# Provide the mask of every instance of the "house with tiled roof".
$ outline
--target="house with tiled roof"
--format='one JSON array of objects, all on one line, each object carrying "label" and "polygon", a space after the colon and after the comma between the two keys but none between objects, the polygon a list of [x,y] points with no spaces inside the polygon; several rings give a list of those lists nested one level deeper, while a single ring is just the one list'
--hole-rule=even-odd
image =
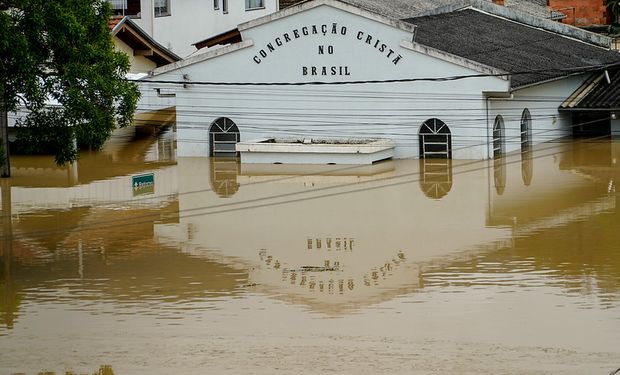
[{"label": "house with tiled roof", "polygon": [[[373,0],[343,0],[345,2],[358,7],[396,19],[408,18],[443,6],[454,4],[455,0],[385,0],[381,1]],[[547,6],[547,0],[485,0],[493,3],[526,13],[530,15],[542,18],[558,20],[567,17],[563,13],[555,11],[551,8]],[[283,9],[309,0],[280,0],[280,9]]]},{"label": "house with tiled roof", "polygon": [[181,1],[161,0],[109,0],[115,15],[123,17],[127,16],[152,38],[158,41],[166,48],[185,58],[196,50],[192,45],[201,40],[228,30],[240,23],[272,13],[278,10],[277,0],[247,0],[243,1],[215,0],[185,0]]},{"label": "house with tiled roof", "polygon": [[[610,39],[575,27],[481,0],[462,1],[409,17],[384,15],[402,12],[401,8],[379,13],[351,4],[351,0],[314,0],[303,2],[270,15],[239,25],[233,35],[219,47],[155,70],[143,84],[144,88],[176,86],[178,134],[177,151],[179,156],[241,155],[241,162],[275,163],[302,162],[340,163],[334,155],[346,152],[344,144],[358,145],[347,149],[368,154],[382,144],[381,158],[434,158],[479,159],[492,158],[516,151],[527,154],[532,146],[578,133],[584,127],[602,135],[620,132],[620,125],[612,121],[612,114],[607,108],[580,115],[563,109],[562,104],[595,75],[604,74],[620,66],[620,54],[610,49]],[[322,152],[314,143],[330,144],[329,155],[316,156]]]},{"label": "house with tiled roof", "polygon": [[121,17],[116,16],[110,19],[108,24],[113,40],[116,49],[123,52],[129,57],[130,63],[130,73],[145,73],[158,67],[181,60],[181,58],[166,48],[156,41],[141,28],[131,19],[127,16]]}]

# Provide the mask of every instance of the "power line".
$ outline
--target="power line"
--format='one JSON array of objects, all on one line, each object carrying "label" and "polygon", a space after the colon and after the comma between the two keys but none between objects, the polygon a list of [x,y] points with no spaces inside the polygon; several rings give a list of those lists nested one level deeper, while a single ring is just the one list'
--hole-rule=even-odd
[{"label": "power line", "polygon": [[[421,173],[418,171],[397,176],[391,176],[369,181],[342,184],[318,188],[307,192],[307,190],[250,199],[238,202],[228,202],[214,205],[199,207],[194,207],[179,211],[179,218],[183,218],[212,215],[271,206],[280,205],[358,192],[385,188],[422,181],[418,178],[414,178]],[[100,221],[92,224],[82,225],[78,228],[82,230],[114,228],[128,225],[124,219],[114,219],[104,222]],[[467,168],[485,162],[481,160],[467,161],[456,167],[462,170],[451,173],[457,175],[488,169],[488,166],[477,167],[468,169]],[[38,237],[63,232],[75,228],[66,227],[50,230],[35,231],[27,234],[17,236],[13,235],[12,238],[21,238]],[[152,222],[155,214],[133,216],[131,224],[142,224]],[[558,154],[556,150],[545,154],[541,153],[555,148],[553,146],[534,151],[538,154],[530,160],[538,159]],[[337,189],[362,184],[388,182],[377,186],[363,187],[346,191],[333,191]],[[187,192],[183,194],[193,194],[213,191],[213,189],[203,189],[197,191]],[[303,197],[303,195],[318,192],[326,192],[318,196]],[[504,165],[519,163],[523,160],[505,161]],[[251,185],[269,183],[274,181],[265,181],[247,184]],[[281,198],[291,198],[285,201],[275,202],[269,202]],[[304,176],[303,175],[284,178],[292,179]],[[152,201],[154,197],[144,198]],[[401,181],[389,181],[407,178]],[[209,212],[199,212],[204,210],[212,210]],[[246,206],[234,207],[246,204]],[[360,168],[356,166],[350,168]]]}]

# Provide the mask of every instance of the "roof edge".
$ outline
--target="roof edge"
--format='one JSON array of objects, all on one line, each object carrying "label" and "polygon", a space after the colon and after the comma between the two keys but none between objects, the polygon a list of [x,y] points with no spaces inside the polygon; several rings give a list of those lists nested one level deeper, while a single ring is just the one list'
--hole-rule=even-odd
[{"label": "roof edge", "polygon": [[406,49],[423,54],[469,69],[479,72],[479,73],[493,75],[502,80],[510,81],[510,73],[494,67],[487,65],[453,54],[431,47],[418,43],[417,43],[404,40],[400,42],[400,46]]},{"label": "roof edge", "polygon": [[414,32],[416,26],[412,24],[397,19],[393,19],[338,0],[307,0],[292,6],[288,7],[276,12],[238,25],[237,29],[241,32],[267,23],[276,20],[325,5],[329,6],[381,23],[409,32]]},{"label": "roof edge", "polygon": [[128,16],[125,16],[111,31],[111,36],[117,36],[118,32],[121,30],[124,25],[131,27],[138,35],[153,45],[158,51],[175,61],[179,61],[183,59],[167,48],[162,45],[154,39],[147,33]]},{"label": "roof edge", "polygon": [[574,26],[568,25],[555,21],[534,16],[521,11],[494,4],[491,2],[483,0],[458,0],[451,4],[441,7],[419,14],[412,18],[437,15],[453,12],[470,7],[501,17],[565,36],[570,37],[601,47],[609,49],[611,45],[611,38],[583,30]]},{"label": "roof edge", "polygon": [[149,72],[149,77],[144,79],[147,80],[152,77],[159,75],[178,69],[204,61],[226,54],[242,49],[250,47],[254,44],[252,40],[246,40],[241,42],[229,45],[212,50],[208,50],[204,53],[193,56],[180,61],[157,68]]}]

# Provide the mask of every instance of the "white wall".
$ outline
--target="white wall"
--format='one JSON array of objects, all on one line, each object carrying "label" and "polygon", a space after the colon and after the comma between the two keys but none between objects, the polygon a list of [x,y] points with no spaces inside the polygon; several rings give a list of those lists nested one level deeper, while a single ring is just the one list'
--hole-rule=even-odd
[{"label": "white wall", "polygon": [[221,6],[222,0],[220,0],[220,8],[215,11],[212,0],[170,0],[170,16],[154,17],[153,10],[153,0],[141,0],[142,16],[133,20],[157,41],[178,55],[184,57],[196,51],[192,44],[234,28],[241,23],[277,11],[278,0],[264,0],[266,8],[246,11],[245,6],[245,1],[239,0],[229,0],[228,13],[224,14]]},{"label": "white wall", "polygon": [[497,115],[501,115],[504,121],[505,129],[505,150],[508,152],[520,150],[520,129],[521,119],[524,109],[528,108],[532,121],[532,145],[571,135],[572,131],[572,121],[570,113],[558,111],[559,106],[565,101],[567,97],[577,89],[588,76],[582,75],[567,78],[515,91],[512,98],[502,99],[489,99],[489,125],[492,130],[494,120]]},{"label": "white wall", "polygon": [[[483,91],[507,91],[507,81],[494,77],[476,78],[448,81],[427,81],[338,85],[338,82],[442,77],[475,74],[479,72],[402,47],[401,42],[413,39],[410,32],[326,5],[318,7],[242,31],[245,48],[234,46],[220,49],[214,58],[196,57],[165,73],[155,75],[154,80],[190,81],[185,89],[178,85],[177,100],[178,156],[208,156],[208,130],[213,121],[220,117],[229,117],[240,129],[242,141],[268,137],[296,136],[326,138],[332,137],[389,138],[396,142],[396,157],[418,157],[418,130],[425,120],[436,117],[448,124],[453,134],[453,158],[478,159],[487,157],[484,138],[481,143],[480,132],[486,133],[486,106]],[[314,81],[335,83],[328,85],[281,86],[224,86],[196,84],[190,82],[310,82]],[[323,65],[327,67],[328,76],[304,74],[304,66],[309,73],[314,66],[321,72]],[[317,26],[318,34],[312,34],[312,26]],[[371,44],[365,43],[368,35],[372,36]],[[327,25],[327,32],[323,36],[322,25]],[[386,44],[385,52],[380,51],[381,44]],[[324,55],[319,53],[319,46],[323,46]],[[332,66],[338,74],[331,76]],[[337,33],[331,33],[335,22]],[[286,43],[285,33],[291,39]],[[389,48],[394,51],[388,58]],[[330,45],[334,53],[327,52]],[[377,38],[382,41],[375,47]]]}]

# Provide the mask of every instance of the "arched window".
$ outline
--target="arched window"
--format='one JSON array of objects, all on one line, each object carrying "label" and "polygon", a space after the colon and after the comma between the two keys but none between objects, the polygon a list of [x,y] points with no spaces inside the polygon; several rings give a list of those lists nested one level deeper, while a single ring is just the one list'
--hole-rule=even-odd
[{"label": "arched window", "polygon": [[504,122],[501,115],[497,115],[493,127],[493,157],[496,158],[501,157],[505,152]]},{"label": "arched window", "polygon": [[532,128],[532,119],[529,111],[526,107],[522,113],[520,130],[521,128],[521,160],[522,178],[525,185],[529,186],[531,183],[533,175],[533,166],[531,146]]},{"label": "arched window", "polygon": [[240,139],[239,129],[233,121],[228,118],[222,117],[214,121],[211,126],[209,132],[209,138],[210,156],[237,156],[236,147],[236,143],[238,143]]},{"label": "arched window", "polygon": [[521,118],[520,128],[521,134],[521,150],[528,149],[531,147],[532,126],[532,122],[530,112],[526,107],[523,112]]},{"label": "arched window", "polygon": [[420,158],[452,158],[451,145],[451,133],[449,127],[442,121],[436,118],[432,118],[424,122],[420,128],[419,133]]}]

